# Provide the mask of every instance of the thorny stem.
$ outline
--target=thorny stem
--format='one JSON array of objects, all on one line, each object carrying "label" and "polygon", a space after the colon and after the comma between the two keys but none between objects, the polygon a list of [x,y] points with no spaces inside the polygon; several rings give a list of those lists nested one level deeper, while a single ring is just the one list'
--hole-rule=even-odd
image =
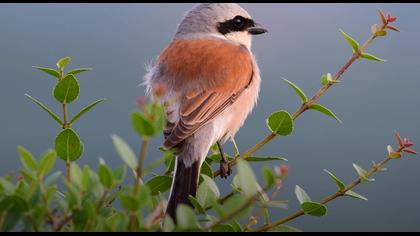
[{"label": "thorny stem", "polygon": [[[254,232],[261,232],[269,230],[278,225],[280,225],[290,221],[301,216],[305,214],[303,210],[300,210],[290,215],[273,222],[272,223],[252,230]],[[352,189],[363,182],[363,181],[359,176],[359,178],[347,185],[346,185],[344,189],[340,190],[339,190],[335,193],[327,197],[320,201],[321,204],[325,204],[339,197],[344,196],[347,191]],[[372,166],[366,173],[366,177],[370,177],[371,176],[378,171],[391,160],[393,160],[389,157],[386,157],[380,162]],[[401,152],[402,148],[400,148],[397,152]]]},{"label": "thorny stem", "polygon": [[[292,116],[292,119],[295,120],[303,113],[322,96],[326,93],[326,91],[334,85],[342,76],[347,70],[360,56],[372,42],[376,37],[373,33],[360,48],[358,51],[354,52],[348,60],[332,78],[332,82],[328,83],[322,87],[318,91],[309,101],[304,103]],[[230,166],[236,165],[239,160],[243,160],[245,159],[264,146],[278,136],[277,134],[271,133],[264,138],[252,147],[250,148],[234,160],[230,162]],[[213,173],[215,177],[221,174],[220,170],[218,170]],[[381,30],[386,29],[387,24],[381,25]]]}]

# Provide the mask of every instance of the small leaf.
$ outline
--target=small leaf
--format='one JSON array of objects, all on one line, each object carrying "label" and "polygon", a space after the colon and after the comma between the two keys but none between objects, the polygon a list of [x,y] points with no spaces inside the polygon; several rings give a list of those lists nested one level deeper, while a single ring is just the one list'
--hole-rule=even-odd
[{"label": "small leaf", "polygon": [[296,185],[295,190],[295,194],[297,198],[301,205],[302,204],[306,202],[311,202],[311,200],[307,193],[303,190],[300,186]]},{"label": "small leaf", "polygon": [[130,147],[123,139],[116,135],[112,135],[111,137],[115,148],[120,157],[126,165],[132,169],[132,170],[136,170],[137,166],[136,156]]},{"label": "small leaf", "polygon": [[233,228],[235,232],[242,232],[242,230],[241,225],[236,221],[238,220],[233,219],[231,222]]},{"label": "small leaf", "polygon": [[194,229],[199,228],[199,225],[196,216],[193,211],[190,207],[184,204],[180,204],[177,208],[176,210],[176,214],[177,224],[183,229]]},{"label": "small leaf", "polygon": [[138,112],[133,112],[131,117],[132,123],[132,125],[135,130],[139,135],[144,136],[150,137],[155,135],[155,129],[152,122],[148,119],[142,114]]},{"label": "small leaf", "polygon": [[380,30],[376,31],[374,35],[378,37],[382,37],[387,35],[387,32],[384,30]]},{"label": "small leaf", "polygon": [[289,161],[286,158],[278,156],[254,156],[252,157],[247,157],[246,160],[252,162],[256,162],[269,161],[278,160],[285,161]]},{"label": "small leaf", "polygon": [[53,94],[56,100],[61,103],[64,104],[68,104],[74,101],[78,98],[80,90],[80,87],[78,82],[74,76],[70,74],[71,75],[68,75],[58,83],[57,84],[54,89]]},{"label": "small leaf", "polygon": [[57,79],[58,79],[60,75],[59,76],[59,72],[53,69],[49,68],[36,66],[32,66],[32,67],[44,72],[50,75],[51,75]]},{"label": "small leaf", "polygon": [[388,25],[387,28],[388,29],[398,32],[400,32],[400,28],[399,30],[397,27],[390,25]]},{"label": "small leaf", "polygon": [[175,225],[172,219],[169,215],[166,215],[163,223],[163,232],[171,232],[175,229]]},{"label": "small leaf", "polygon": [[126,174],[126,167],[125,165],[117,167],[113,172],[113,175],[115,179],[116,183],[120,183],[124,181]]},{"label": "small leaf", "polygon": [[38,171],[40,176],[44,176],[50,172],[54,166],[56,159],[56,153],[54,150],[50,150],[43,154],[40,160],[39,169]]},{"label": "small leaf", "polygon": [[20,158],[20,160],[25,169],[35,171],[37,170],[38,166],[36,159],[33,156],[31,152],[26,149],[22,146],[18,146],[17,148]]},{"label": "small leaf", "polygon": [[323,74],[321,77],[321,81],[322,85],[324,85],[328,84],[327,74]]},{"label": "small leaf", "polygon": [[105,187],[109,189],[113,186],[113,175],[110,169],[105,165],[103,165],[101,164],[98,171],[98,174],[101,182],[104,186]]},{"label": "small leaf", "polygon": [[264,167],[262,170],[264,179],[267,186],[270,187],[274,185],[276,180],[276,177],[272,169],[267,167]]},{"label": "small leaf", "polygon": [[198,212],[202,214],[205,214],[205,210],[204,209],[200,204],[197,199],[190,195],[189,194],[188,199],[189,199],[191,203]]},{"label": "small leaf", "polygon": [[324,106],[319,104],[313,104],[309,106],[309,109],[312,109],[320,112],[335,119],[336,120],[340,123],[342,123],[342,122],[334,113]]},{"label": "small leaf", "polygon": [[158,192],[165,192],[170,189],[172,182],[172,177],[168,176],[155,176],[147,181],[145,185],[149,187],[150,190],[152,195],[156,195],[160,193]]},{"label": "small leaf", "polygon": [[225,224],[221,224],[219,225],[218,225],[214,227],[213,226],[212,232],[235,232],[235,230],[231,225]]},{"label": "small leaf", "polygon": [[345,188],[345,184],[342,181],[329,171],[325,169],[324,168],[324,172],[325,172],[334,180],[336,184],[339,189],[339,190],[343,190]]},{"label": "small leaf", "polygon": [[63,70],[64,70],[65,67],[70,63],[71,59],[70,57],[66,57],[59,59],[59,60],[56,64],[58,69]]},{"label": "small leaf", "polygon": [[68,74],[66,75],[70,74],[74,74],[72,75],[80,74],[78,73],[89,71],[93,69],[91,68],[76,68],[78,69],[74,69],[66,73]]},{"label": "small leaf", "polygon": [[27,94],[24,95],[26,96],[34,102],[39,106],[46,112],[61,126],[63,125],[63,123],[59,117],[47,107],[38,100]]},{"label": "small leaf", "polygon": [[327,209],[325,205],[319,203],[313,202],[305,202],[301,204],[302,210],[303,210],[305,214],[313,216],[318,216],[318,217],[326,215],[327,211]]},{"label": "small leaf", "polygon": [[353,167],[354,167],[359,176],[362,181],[374,181],[374,179],[371,179],[366,176],[367,174],[366,170],[365,170],[359,166],[357,164],[353,163]]},{"label": "small leaf", "polygon": [[201,206],[205,208],[214,204],[220,196],[220,194],[219,190],[213,180],[209,177],[205,175],[201,175],[203,179],[202,183],[199,186],[196,195],[197,199]]},{"label": "small leaf", "polygon": [[119,198],[124,208],[130,211],[135,211],[139,209],[140,205],[139,200],[134,197],[130,195],[121,194],[120,193]]},{"label": "small leaf", "polygon": [[66,161],[75,161],[81,156],[83,147],[78,136],[72,129],[68,128],[59,133],[55,141],[55,149],[57,153],[58,156],[62,159]]},{"label": "small leaf", "polygon": [[365,197],[351,190],[347,190],[349,191],[346,191],[345,195],[348,196],[359,199],[367,201],[368,199]]},{"label": "small leaf", "polygon": [[362,53],[360,56],[360,58],[362,58],[374,61],[381,62],[386,62],[386,60],[379,58],[371,54],[367,53]]},{"label": "small leaf", "polygon": [[382,10],[378,9],[378,10],[382,24],[384,24],[384,26],[387,22],[384,12]]},{"label": "small leaf", "polygon": [[72,118],[69,124],[71,125],[72,124],[82,116],[89,111],[98,104],[104,101],[105,101],[105,99],[102,99],[98,100],[92,103],[86,107],[84,108],[77,114]]},{"label": "small leaf", "polygon": [[210,178],[214,178],[212,168],[211,170],[211,166],[208,163],[204,161],[201,167],[201,169],[200,173],[210,177]]},{"label": "small leaf", "polygon": [[284,81],[298,94],[301,99],[302,103],[304,103],[308,101],[308,99],[304,92],[296,85],[288,80],[283,78]]},{"label": "small leaf", "polygon": [[347,34],[342,30],[340,28],[341,33],[346,40],[352,48],[353,52],[357,52],[359,49],[359,43]]},{"label": "small leaf", "polygon": [[285,111],[280,111],[272,113],[266,121],[268,127],[271,131],[272,132],[279,135],[286,136],[292,133],[293,131],[293,120],[289,113]]},{"label": "small leaf", "polygon": [[247,162],[242,160],[241,160],[237,163],[238,167],[238,175],[237,173],[238,179],[238,186],[248,198],[249,197],[253,196],[258,192],[257,185],[257,181],[255,176],[251,168]]}]

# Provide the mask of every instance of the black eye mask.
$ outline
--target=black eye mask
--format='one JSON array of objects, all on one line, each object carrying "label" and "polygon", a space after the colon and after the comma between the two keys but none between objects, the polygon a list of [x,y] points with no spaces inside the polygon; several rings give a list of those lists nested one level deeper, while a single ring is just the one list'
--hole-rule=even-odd
[{"label": "black eye mask", "polygon": [[238,15],[232,19],[219,23],[217,28],[220,33],[224,35],[229,33],[231,32],[235,32],[246,31],[247,29],[255,26],[255,24],[253,20]]}]

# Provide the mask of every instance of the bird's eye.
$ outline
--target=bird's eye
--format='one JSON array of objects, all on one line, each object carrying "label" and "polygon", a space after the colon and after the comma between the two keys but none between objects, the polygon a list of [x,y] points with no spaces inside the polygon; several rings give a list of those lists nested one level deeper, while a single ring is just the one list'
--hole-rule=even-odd
[{"label": "bird's eye", "polygon": [[234,26],[239,29],[240,27],[241,29],[244,25],[244,19],[242,17],[238,16],[234,18],[233,21]]}]

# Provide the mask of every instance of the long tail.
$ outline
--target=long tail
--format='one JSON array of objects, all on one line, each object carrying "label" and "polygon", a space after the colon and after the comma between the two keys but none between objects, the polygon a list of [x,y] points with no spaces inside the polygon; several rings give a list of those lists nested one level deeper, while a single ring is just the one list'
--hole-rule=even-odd
[{"label": "long tail", "polygon": [[197,189],[199,173],[200,169],[200,161],[198,160],[188,167],[184,163],[179,155],[176,159],[175,172],[168,204],[166,211],[166,214],[169,214],[174,221],[176,221],[176,209],[179,204],[184,204],[191,205],[191,204],[187,196],[191,195],[195,197]]}]

